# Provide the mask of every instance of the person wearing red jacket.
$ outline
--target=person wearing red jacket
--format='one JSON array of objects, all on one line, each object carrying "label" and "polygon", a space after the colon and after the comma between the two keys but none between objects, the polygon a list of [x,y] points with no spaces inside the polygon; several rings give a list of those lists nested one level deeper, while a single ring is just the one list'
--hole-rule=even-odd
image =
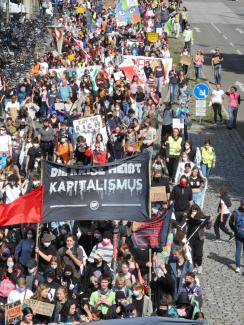
[{"label": "person wearing red jacket", "polygon": [[105,150],[102,150],[100,141],[95,143],[95,148],[92,153],[92,160],[94,165],[102,165],[106,163],[107,161],[107,154]]}]

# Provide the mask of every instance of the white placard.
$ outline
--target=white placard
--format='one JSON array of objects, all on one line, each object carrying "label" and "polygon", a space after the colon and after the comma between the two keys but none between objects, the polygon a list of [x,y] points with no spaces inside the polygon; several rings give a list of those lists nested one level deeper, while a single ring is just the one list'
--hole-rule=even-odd
[{"label": "white placard", "polygon": [[184,120],[177,118],[173,118],[172,126],[173,128],[184,129]]},{"label": "white placard", "polygon": [[100,115],[95,115],[97,116],[94,116],[83,118],[76,120],[73,121],[73,124],[75,131],[77,134],[90,133],[98,132],[102,127],[102,120]]}]

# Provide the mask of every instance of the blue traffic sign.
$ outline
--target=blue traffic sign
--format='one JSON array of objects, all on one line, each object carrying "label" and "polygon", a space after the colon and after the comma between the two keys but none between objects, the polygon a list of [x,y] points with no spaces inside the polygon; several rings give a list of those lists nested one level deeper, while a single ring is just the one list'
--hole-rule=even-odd
[{"label": "blue traffic sign", "polygon": [[206,99],[208,97],[209,93],[209,88],[206,83],[201,83],[196,85],[195,84],[194,90],[194,94],[195,98],[200,99]]}]

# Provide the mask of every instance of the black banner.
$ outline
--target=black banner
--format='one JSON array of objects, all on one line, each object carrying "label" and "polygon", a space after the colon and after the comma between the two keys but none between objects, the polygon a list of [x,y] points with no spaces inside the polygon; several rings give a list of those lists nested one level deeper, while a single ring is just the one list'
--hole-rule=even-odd
[{"label": "black banner", "polygon": [[101,166],[92,166],[84,167],[62,165],[47,161],[43,161],[43,179],[44,191],[43,214],[43,223],[54,221],[71,220],[111,220],[120,219],[134,221],[141,221],[148,217],[149,185],[149,153],[144,153],[139,155],[127,158],[114,163]]}]

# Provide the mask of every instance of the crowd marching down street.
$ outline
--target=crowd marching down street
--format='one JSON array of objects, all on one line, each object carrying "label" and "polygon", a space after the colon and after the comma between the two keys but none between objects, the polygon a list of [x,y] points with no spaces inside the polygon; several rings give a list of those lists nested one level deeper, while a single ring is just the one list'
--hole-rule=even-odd
[{"label": "crowd marching down street", "polygon": [[[218,158],[213,139],[206,135],[203,142],[196,145],[191,128],[196,121],[193,112],[193,98],[206,100],[209,92],[211,117],[214,130],[225,128],[230,133],[235,131],[241,98],[235,84],[224,90],[221,83],[225,54],[217,47],[211,58],[215,86],[211,91],[203,76],[204,54],[201,49],[194,51],[194,33],[186,6],[182,0],[90,0],[40,0],[40,16],[46,23],[38,36],[40,42],[45,34],[50,36],[48,44],[43,40],[42,49],[38,49],[26,64],[31,69],[22,75],[10,77],[3,61],[0,70],[0,101],[1,105],[0,148],[0,324],[18,324],[22,325],[58,323],[77,324],[84,322],[117,320],[129,318],[141,325],[149,315],[153,322],[181,324],[206,324],[210,316],[205,312],[204,289],[200,277],[209,270],[204,268],[205,231],[213,229],[215,243],[222,243],[226,234],[230,243],[235,241],[235,272],[242,278],[241,261],[244,244],[244,193],[239,205],[235,210],[227,186],[220,186],[215,216],[207,210],[205,199]],[[228,102],[228,119],[225,127],[224,102]],[[6,44],[11,44],[11,32]]]}]

